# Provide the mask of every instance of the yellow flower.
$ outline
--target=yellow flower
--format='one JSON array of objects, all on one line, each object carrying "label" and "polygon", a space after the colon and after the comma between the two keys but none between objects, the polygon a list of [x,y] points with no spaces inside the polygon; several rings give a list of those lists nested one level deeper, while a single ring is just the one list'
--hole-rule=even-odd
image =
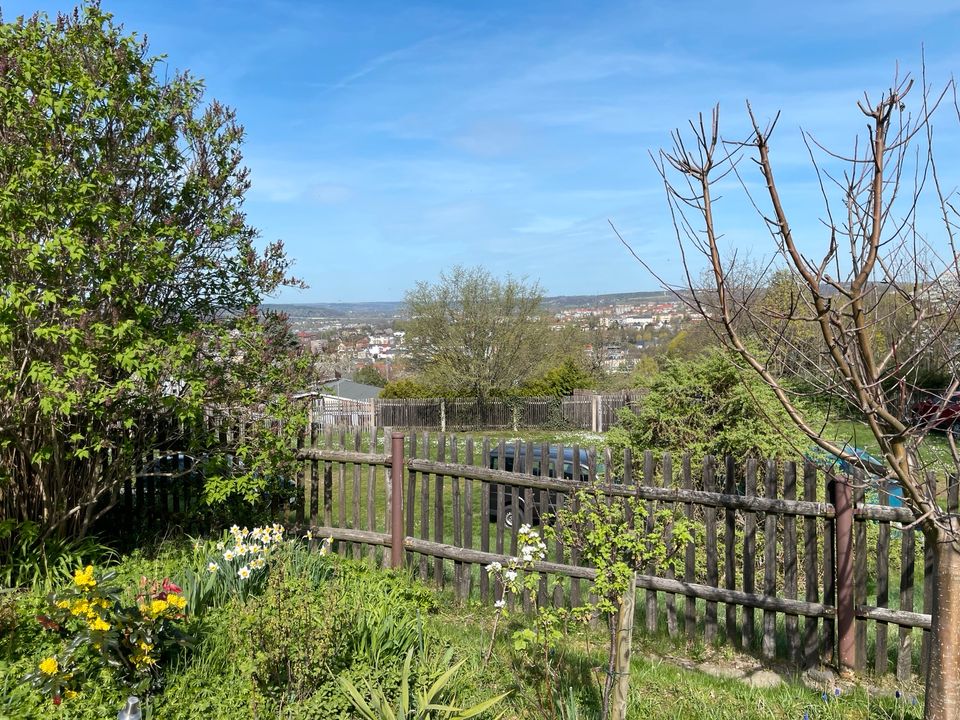
[{"label": "yellow flower", "polygon": [[170,606],[176,609],[183,609],[186,605],[186,600],[181,596],[172,594],[167,596],[167,601]]},{"label": "yellow flower", "polygon": [[39,662],[39,670],[46,675],[53,675],[58,671],[59,667],[58,660],[54,657],[49,657]]},{"label": "yellow flower", "polygon": [[153,644],[149,643],[142,639],[138,644],[139,648],[145,654],[149,653],[149,651],[153,649]]},{"label": "yellow flower", "polygon": [[110,629],[110,625],[104,620],[101,617],[97,616],[89,622],[89,628],[94,631],[107,631]]},{"label": "yellow flower", "polygon": [[61,600],[56,603],[56,607],[63,609],[69,609],[71,605],[70,601],[68,600]]},{"label": "yellow flower", "polygon": [[150,613],[155,616],[160,614],[168,608],[168,603],[166,600],[162,600],[156,599],[151,602],[150,609]]},{"label": "yellow flower", "polygon": [[71,700],[77,697],[78,693],[76,691],[72,690],[66,690],[65,693],[65,699],[70,700]]},{"label": "yellow flower", "polygon": [[79,600],[74,602],[70,612],[76,616],[88,615],[91,611],[90,603],[85,600]]},{"label": "yellow flower", "polygon": [[88,589],[96,586],[97,582],[93,576],[93,566],[89,564],[86,568],[76,570],[74,576],[74,583],[79,587]]}]

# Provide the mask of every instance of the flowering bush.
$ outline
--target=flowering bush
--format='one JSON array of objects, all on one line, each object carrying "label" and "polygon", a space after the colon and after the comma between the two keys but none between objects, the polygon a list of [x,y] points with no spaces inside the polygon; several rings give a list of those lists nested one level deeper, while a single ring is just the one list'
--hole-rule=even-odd
[{"label": "flowering bush", "polygon": [[162,581],[152,581],[142,578],[133,602],[124,602],[122,588],[110,584],[116,573],[97,574],[91,565],[76,570],[71,587],[48,596],[49,612],[36,618],[46,630],[59,633],[65,639],[61,653],[43,659],[25,678],[57,703],[75,696],[80,674],[78,659],[81,655],[92,657],[94,668],[113,668],[134,691],[141,692],[157,685],[162,677],[161,662],[167,649],[189,644],[189,639],[180,628],[187,602],[179,587],[166,578]]},{"label": "flowering bush", "polygon": [[[295,541],[284,537],[284,528],[278,524],[250,529],[233,525],[217,543],[201,542],[195,543],[197,567],[186,570],[187,606],[191,613],[198,614],[208,607],[220,605],[232,597],[244,599],[263,590],[270,567],[280,550]],[[324,555],[330,552],[332,537],[321,543],[319,554]],[[309,531],[305,539],[312,542]]]}]

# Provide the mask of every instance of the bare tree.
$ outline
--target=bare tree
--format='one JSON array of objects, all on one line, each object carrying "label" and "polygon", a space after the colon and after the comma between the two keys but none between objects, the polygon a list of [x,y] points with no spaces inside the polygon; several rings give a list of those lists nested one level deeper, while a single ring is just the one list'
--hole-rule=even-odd
[{"label": "bare tree", "polygon": [[[960,466],[953,434],[948,434],[953,452],[952,466],[923,467],[918,450],[931,429],[943,421],[937,409],[916,418],[911,411],[919,377],[933,365],[950,377],[942,403],[956,390],[960,342],[957,323],[960,264],[955,243],[958,215],[955,192],[945,190],[933,151],[932,117],[939,113],[960,116],[953,81],[935,93],[922,75],[919,91],[910,96],[915,81],[899,77],[877,100],[865,95],[857,104],[867,121],[867,138],[858,137],[846,156],[826,149],[807,133],[802,133],[823,201],[823,252],[818,258],[803,253],[782,200],[771,159],[771,140],[779,115],[763,125],[747,103],[748,130],[746,140],[729,141],[720,134],[718,109],[690,124],[690,132],[674,132],[672,148],[654,157],[664,182],[687,278],[682,288],[663,283],[706,321],[720,340],[771,387],[789,415],[816,445],[854,464],[863,464],[804,417],[797,402],[796,380],[865,422],[882,451],[885,476],[899,484],[933,554],[935,579],[931,652],[926,687],[925,718],[960,718],[960,518],[947,501]],[[741,261],[717,225],[716,206],[720,182],[738,187],[761,218],[771,239],[769,256],[749,282],[742,282]],[[754,195],[747,172],[755,167],[760,171],[764,190]],[[708,284],[699,281],[697,256],[706,261]],[[933,215],[934,227],[917,227]]]}]

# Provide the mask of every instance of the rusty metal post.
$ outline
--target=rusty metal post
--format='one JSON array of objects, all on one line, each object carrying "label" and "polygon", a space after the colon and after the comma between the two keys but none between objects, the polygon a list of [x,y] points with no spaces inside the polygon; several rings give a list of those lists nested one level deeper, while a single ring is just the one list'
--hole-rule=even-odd
[{"label": "rusty metal post", "polygon": [[836,515],[835,521],[836,533],[836,557],[835,580],[837,603],[838,661],[840,671],[853,670],[856,666],[854,574],[854,556],[853,535],[854,509],[852,501],[852,489],[848,478],[833,478],[833,499]]},{"label": "rusty metal post", "polygon": [[404,433],[394,432],[392,436],[391,457],[391,567],[395,569],[402,567],[404,550],[403,501],[402,491],[404,464]]}]

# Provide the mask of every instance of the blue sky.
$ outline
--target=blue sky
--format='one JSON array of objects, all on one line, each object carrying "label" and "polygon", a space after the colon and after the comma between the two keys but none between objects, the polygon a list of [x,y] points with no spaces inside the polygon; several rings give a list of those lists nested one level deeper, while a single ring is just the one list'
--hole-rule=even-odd
[{"label": "blue sky", "polygon": [[[943,83],[960,64],[955,40],[960,30],[960,7],[957,2],[874,0],[854,3],[542,2],[293,2],[289,0],[166,2],[105,1],[103,5],[130,29],[148,34],[153,52],[167,54],[169,65],[204,77],[209,95],[235,107],[248,132],[244,155],[254,182],[245,209],[265,239],[282,239],[309,291],[283,291],[278,299],[286,302],[400,300],[405,290],[457,263],[538,279],[548,294],[604,293],[656,288],[656,283],[625,251],[607,225],[611,219],[642,256],[668,280],[679,281],[681,269],[663,191],[648,154],[670,142],[670,131],[719,101],[724,125],[734,135],[744,127],[743,101],[749,98],[760,117],[784,113],[773,145],[780,179],[806,248],[822,243],[817,190],[799,135],[800,126],[842,149],[865,126],[854,105],[865,89],[875,93],[889,86],[896,66],[917,72],[924,46],[930,78]],[[763,228],[741,203],[731,200],[719,216],[730,242],[761,257],[765,255]],[[0,2],[5,18],[37,10],[67,9],[68,3],[24,3]],[[945,126],[940,146],[955,157],[960,138]]]}]

